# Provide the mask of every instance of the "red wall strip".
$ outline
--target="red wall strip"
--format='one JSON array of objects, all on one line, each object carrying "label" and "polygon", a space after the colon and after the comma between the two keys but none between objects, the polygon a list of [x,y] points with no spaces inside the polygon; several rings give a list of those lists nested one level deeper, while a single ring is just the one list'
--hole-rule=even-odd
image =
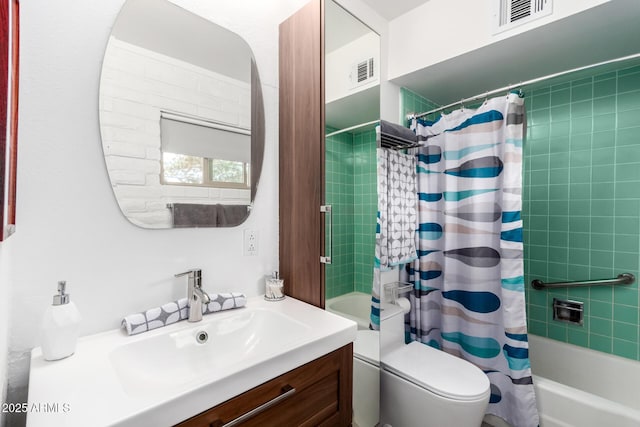
[{"label": "red wall strip", "polygon": [[[5,180],[9,177],[5,169],[7,152],[7,136],[8,102],[7,95],[9,72],[9,17],[9,0],[0,0],[0,227],[4,227],[5,221],[4,215],[5,191]],[[0,229],[0,241],[3,237],[3,231]]]},{"label": "red wall strip", "polygon": [[9,176],[8,213],[7,224],[16,224],[16,199],[18,136],[18,112],[19,78],[19,21],[19,0],[12,0],[13,4],[12,15],[12,65],[11,80],[12,94],[10,106],[10,165]]}]

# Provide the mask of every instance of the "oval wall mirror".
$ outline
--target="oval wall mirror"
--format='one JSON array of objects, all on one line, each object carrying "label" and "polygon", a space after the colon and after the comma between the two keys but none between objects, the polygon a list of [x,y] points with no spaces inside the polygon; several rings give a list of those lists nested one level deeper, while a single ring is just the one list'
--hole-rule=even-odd
[{"label": "oval wall mirror", "polygon": [[143,228],[230,227],[240,225],[248,216],[255,196],[261,169],[264,150],[264,114],[260,80],[251,49],[245,41],[236,34],[165,0],[127,0],[117,18],[108,41],[102,67],[99,98],[100,125],[105,162],[113,191],[121,211],[133,223]]}]

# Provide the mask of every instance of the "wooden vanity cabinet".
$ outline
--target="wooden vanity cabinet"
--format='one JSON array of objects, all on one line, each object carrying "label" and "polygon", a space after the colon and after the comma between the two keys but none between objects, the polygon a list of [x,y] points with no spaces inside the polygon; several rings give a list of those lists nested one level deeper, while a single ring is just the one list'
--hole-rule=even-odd
[{"label": "wooden vanity cabinet", "polygon": [[[246,427],[284,427],[307,426],[345,427],[351,425],[352,411],[351,395],[352,387],[353,345],[348,345],[282,375],[179,424],[178,427],[221,427],[245,415],[245,420],[231,425]],[[268,402],[274,402],[270,407]]]}]

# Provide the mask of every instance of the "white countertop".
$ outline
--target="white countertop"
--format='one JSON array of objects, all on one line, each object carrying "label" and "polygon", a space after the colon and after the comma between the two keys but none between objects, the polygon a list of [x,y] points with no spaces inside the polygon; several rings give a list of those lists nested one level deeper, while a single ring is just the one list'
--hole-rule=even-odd
[{"label": "white countertop", "polygon": [[[356,323],[289,297],[280,302],[268,302],[259,296],[248,299],[247,307],[206,315],[200,323],[181,322],[134,336],[128,336],[120,329],[79,338],[75,354],[65,359],[52,362],[44,361],[40,348],[32,350],[28,409],[27,427],[146,426],[170,426],[193,416],[265,382],[354,341],[356,336]],[[147,340],[169,334],[180,335],[181,331],[187,332],[196,325],[206,326],[210,322],[223,321],[241,313],[250,315],[252,311],[273,311],[304,326],[293,339],[287,339],[287,330],[274,331],[274,345],[263,345],[259,351],[246,350],[242,357],[219,369],[206,368],[201,377],[172,387],[153,387],[153,377],[137,390],[131,378],[124,378],[125,373],[114,364],[116,351],[132,344],[144,346]],[[162,371],[157,373],[161,381],[169,374]],[[214,348],[216,352],[225,352],[225,348]],[[140,354],[141,358],[154,356]]]}]

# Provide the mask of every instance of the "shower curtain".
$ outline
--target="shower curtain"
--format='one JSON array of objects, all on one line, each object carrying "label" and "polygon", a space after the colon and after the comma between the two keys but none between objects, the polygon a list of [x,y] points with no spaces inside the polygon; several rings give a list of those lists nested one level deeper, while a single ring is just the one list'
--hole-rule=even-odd
[{"label": "shower curtain", "polygon": [[423,146],[417,149],[418,225],[416,240],[418,259],[408,265],[409,281],[414,284],[409,317],[409,328],[411,338],[468,360],[482,369],[491,380],[491,394],[488,412],[504,419],[515,427],[538,426],[538,417],[528,356],[524,288],[521,206],[522,177],[522,148],[525,129],[524,99],[513,92],[509,96],[489,99],[477,110],[462,109],[443,116],[434,123],[413,119],[412,126]]},{"label": "shower curtain", "polygon": [[370,319],[370,328],[376,330],[380,329],[380,309],[381,287],[381,271],[387,271],[397,266],[406,264],[417,259],[415,236],[417,220],[416,173],[416,161],[415,156],[387,148],[377,148],[376,154],[377,160],[377,187],[378,205],[376,229],[376,238]]}]

